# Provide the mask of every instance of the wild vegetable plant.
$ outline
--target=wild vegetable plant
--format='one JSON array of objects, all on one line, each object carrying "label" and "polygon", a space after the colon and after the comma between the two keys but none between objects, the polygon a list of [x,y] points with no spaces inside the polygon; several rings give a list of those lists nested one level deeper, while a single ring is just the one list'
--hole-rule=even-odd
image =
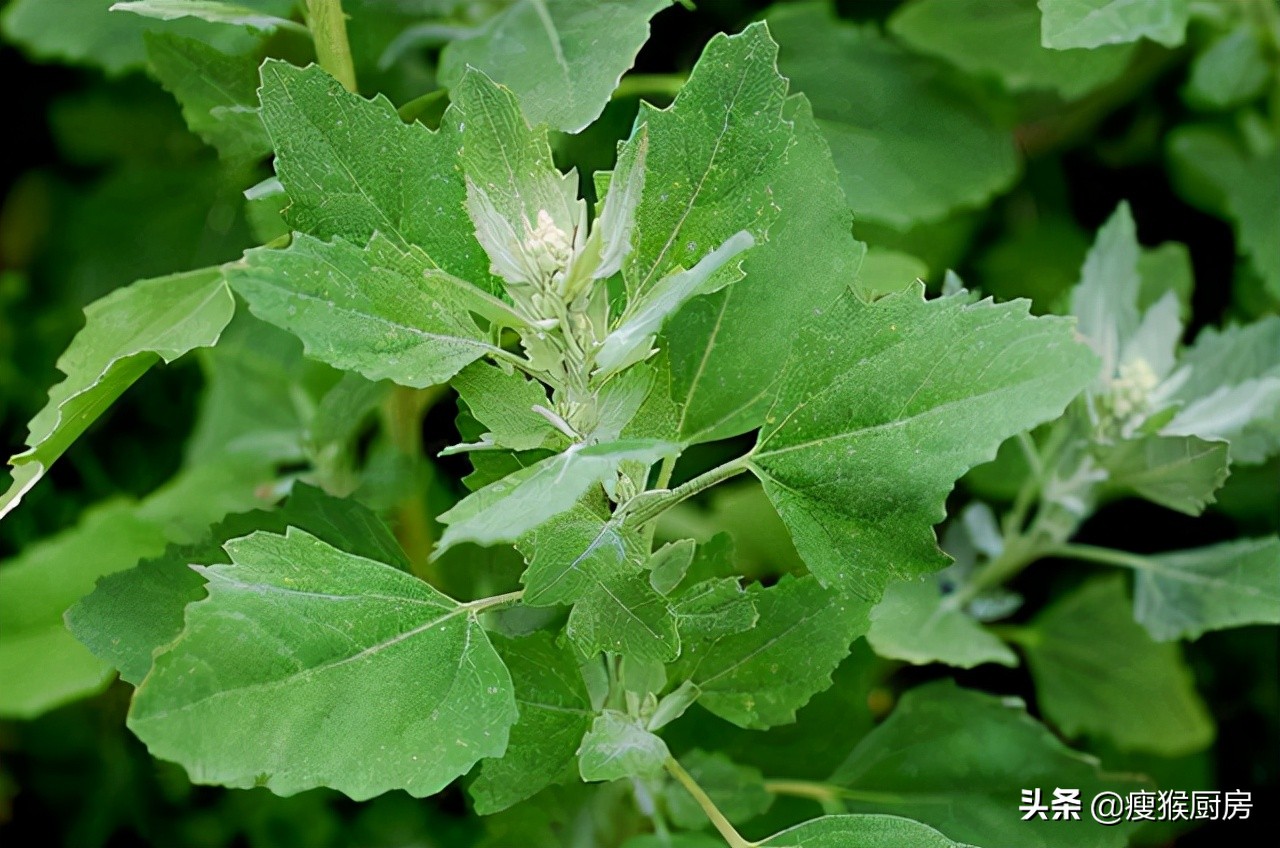
[{"label": "wild vegetable plant", "polygon": [[[149,367],[204,347],[277,357],[300,341],[283,393],[265,399],[293,422],[277,431],[216,407],[175,482],[135,508],[109,507],[91,517],[103,533],[35,550],[4,572],[1,712],[26,717],[98,690],[117,674],[134,687],[127,725],[156,758],[181,764],[194,782],[291,794],[326,786],[360,801],[397,789],[424,798],[461,780],[494,845],[534,844],[532,833],[577,833],[570,845],[699,846],[708,827],[730,846],[1124,846],[1137,824],[1018,820],[1019,789],[1070,785],[1091,793],[1152,789],[1146,776],[1107,770],[1057,736],[1172,757],[1204,749],[1215,733],[1176,644],[1214,629],[1280,621],[1280,540],[1270,535],[1152,556],[1078,541],[1082,525],[1107,501],[1133,496],[1194,516],[1210,504],[1233,466],[1257,465],[1280,452],[1280,317],[1183,337],[1189,294],[1152,273],[1125,204],[1099,230],[1060,317],[972,293],[952,274],[938,297],[917,282],[889,286],[863,266],[866,248],[850,234],[863,180],[893,190],[890,171],[861,171],[819,83],[812,101],[779,70],[777,42],[824,26],[825,12],[806,3],[711,41],[667,108],[644,103],[606,171],[559,169],[548,130],[580,131],[597,117],[661,3],[517,3],[447,50],[439,71],[449,94],[401,106],[361,95],[338,2],[310,0],[301,26],[287,4],[136,2],[120,11],[313,36],[315,66],[268,58],[250,80],[211,44],[157,34],[147,47],[194,128],[233,163],[272,155],[274,173],[247,193],[280,232],[231,263],[135,283],[96,302],[58,367],[66,374],[34,421],[0,513],[13,511],[72,443]],[[821,780],[802,759],[858,711],[818,701],[855,647],[912,664],[1028,666],[1045,726],[1020,702],[939,680],[916,687]],[[755,477],[804,566],[783,574],[744,574],[725,514],[695,509],[742,477]],[[554,84],[501,48],[503,38],[527,38],[527,21],[576,24],[616,43],[590,62],[553,37]],[[1084,560],[1133,572],[1087,578],[1028,618],[1009,583],[1040,560]],[[443,497],[423,448],[422,415],[456,396],[458,441],[438,453],[468,460],[464,497]],[[1081,49],[1110,40],[1044,2],[1045,39]],[[780,747],[782,768],[768,773],[734,759],[755,738]],[[977,493],[937,539],[954,486],[968,473]],[[921,18],[946,6],[920,1],[894,27],[922,39]],[[963,203],[959,196],[904,195],[904,209]],[[58,586],[45,589],[52,561],[69,564]],[[378,418],[376,448],[361,447],[371,418]],[[811,80],[815,69],[797,58],[795,80]]]}]

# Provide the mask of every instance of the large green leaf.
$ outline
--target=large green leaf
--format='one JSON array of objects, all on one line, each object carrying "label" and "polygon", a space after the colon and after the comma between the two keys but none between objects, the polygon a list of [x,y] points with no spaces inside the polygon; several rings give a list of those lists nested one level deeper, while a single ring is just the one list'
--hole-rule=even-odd
[{"label": "large green leaf", "polygon": [[67,379],[51,388],[47,405],[31,420],[28,450],[11,458],[14,483],[0,498],[0,518],[12,510],[65,450],[131,385],[158,361],[170,362],[193,349],[213,345],[234,313],[234,300],[218,267],[139,282],[110,294],[85,308],[86,323],[57,363]]},{"label": "large green leaf", "polygon": [[398,787],[418,797],[434,793],[482,759],[502,754],[517,713],[511,678],[472,611],[397,568],[341,551],[293,528],[285,536],[257,533],[226,544],[234,564],[204,568],[210,597],[188,608],[183,635],[157,656],[154,667],[135,695],[128,723],[156,756],[184,764],[195,781],[240,787],[265,786],[283,795],[326,785],[361,800]]},{"label": "large green leaf", "polygon": [[962,842],[987,848],[1118,848],[1127,844],[1133,825],[1102,828],[1085,815],[1080,821],[1018,821],[1017,804],[1022,789],[1040,789],[1050,798],[1055,787],[1079,788],[1085,800],[1102,790],[1123,792],[1141,786],[1132,778],[1106,775],[1096,760],[1067,748],[1050,730],[1028,715],[1021,701],[963,689],[946,680],[907,691],[888,719],[864,737],[832,776],[830,782],[845,789],[844,803],[855,812],[899,814],[925,823]]},{"label": "large green leaf", "polygon": [[931,526],[945,518],[944,502],[955,481],[971,467],[992,459],[1003,440],[1059,415],[1068,402],[1093,379],[1097,360],[1076,340],[1069,320],[1030,317],[1027,302],[969,304],[963,296],[926,301],[919,286],[867,305],[849,296],[821,313],[800,333],[779,394],[760,435],[751,463],[811,571],[825,584],[869,598],[877,598],[888,581],[938,570],[947,560],[937,547]]},{"label": "large green leaf", "polygon": [[[741,263],[744,278],[714,294],[694,301],[675,315],[664,334],[671,367],[670,389],[679,410],[675,425],[682,442],[697,442],[724,438],[760,426],[776,388],[776,378],[792,346],[795,325],[835,299],[858,273],[865,247],[850,236],[852,217],[839,184],[831,156],[804,97],[788,99],[783,113],[794,125],[795,139],[772,185],[773,201],[782,211],[769,230],[767,240],[746,253]],[[806,268],[806,285],[778,285],[801,267]],[[696,72],[688,84],[691,88],[702,83]]]},{"label": "large green leaf", "polygon": [[1046,47],[1061,50],[1076,48],[1097,48],[1106,45],[1126,43],[1148,38],[1169,47],[1176,47],[1184,41],[1191,0],[1037,0],[1042,16],[1042,42]]},{"label": "large green leaf", "polygon": [[315,66],[302,69],[274,60],[262,65],[261,116],[274,145],[276,172],[291,201],[284,213],[292,227],[326,241],[338,236],[355,245],[366,245],[376,232],[400,244],[419,246],[439,269],[492,291],[498,290],[489,275],[489,260],[474,235],[474,228],[465,210],[466,187],[456,163],[459,142],[447,120],[439,132],[432,132],[420,124],[405,124],[384,96],[366,100],[345,90],[338,82]]},{"label": "large green leaf", "polygon": [[1156,640],[1194,639],[1206,631],[1259,623],[1280,624],[1280,539],[1272,538],[1237,540],[1207,547],[1136,558],[1135,565],[1145,562],[1145,566],[1136,568],[1134,581],[1134,616]]},{"label": "large green leaf", "polygon": [[760,844],[765,848],[845,848],[856,845],[860,848],[966,848],[926,825],[901,817],[885,815],[830,815],[809,821],[774,835]]},{"label": "large green leaf", "polygon": [[643,194],[635,213],[634,248],[623,267],[628,291],[633,298],[646,292],[674,270],[690,268],[743,229],[761,242],[777,212],[772,196],[792,140],[792,127],[781,116],[788,85],[775,68],[776,47],[764,26],[756,24],[734,37],[717,36],[708,44],[690,80],[670,107],[660,110],[643,103],[636,123],[637,131],[625,147],[648,143]]},{"label": "large green leaf", "polygon": [[225,159],[235,162],[259,160],[270,151],[270,143],[258,113],[257,88],[258,84],[257,57],[250,54],[228,54],[200,41],[165,33],[147,33],[146,40],[148,62],[154,75],[181,105],[184,117],[191,130],[217,149]]},{"label": "large green leaf", "polygon": [[447,527],[440,540],[440,552],[464,540],[484,545],[516,541],[526,533],[559,514],[567,511],[594,485],[613,482],[623,461],[650,464],[677,451],[673,445],[655,440],[633,439],[593,445],[580,444],[512,474],[469,495],[439,518]]},{"label": "large green leaf", "polygon": [[1190,670],[1184,665],[1178,645],[1157,643],[1134,620],[1121,575],[1095,580],[1060,600],[1036,618],[1022,642],[1036,684],[1038,701],[1045,716],[1069,736],[1088,734],[1110,738],[1119,748],[1176,756],[1200,750],[1213,741],[1214,724],[1196,690]]},{"label": "large green leaf", "polygon": [[630,67],[641,46],[649,39],[648,21],[655,13],[671,4],[669,0],[518,0],[472,35],[450,42],[441,55],[440,76],[445,85],[453,87],[468,67],[475,67],[516,93],[528,121],[568,132],[579,132],[600,115],[624,72]]},{"label": "large green leaf", "polygon": [[258,317],[289,330],[302,340],[308,354],[337,368],[356,371],[373,380],[386,379],[419,388],[443,383],[468,364],[495,350],[486,333],[470,316],[472,310],[506,309],[502,304],[471,284],[431,267],[430,261],[417,249],[402,250],[379,233],[363,248],[339,239],[327,242],[299,233],[285,250],[262,248],[249,251],[242,261],[229,266],[228,279]]},{"label": "large green leaf", "polygon": [[990,662],[1015,667],[1017,657],[1002,641],[962,610],[947,605],[934,579],[902,581],[888,585],[882,599],[871,611],[867,640],[879,656],[907,661],[919,665],[935,662],[966,668]]},{"label": "large green leaf", "polygon": [[869,27],[860,27],[838,20],[826,3],[778,4],[767,20],[781,47],[780,69],[812,102],[817,122],[829,142],[845,193],[856,218],[904,230],[915,224],[940,219],[953,209],[977,205],[1013,182],[1018,168],[1011,133],[996,126],[972,100],[946,84],[946,67],[910,54]]},{"label": "large green leaf", "polygon": [[209,565],[231,562],[222,546],[227,541],[259,530],[282,533],[291,526],[301,529],[337,548],[356,555],[408,569],[407,559],[391,532],[371,511],[353,501],[334,498],[306,484],[296,484],[282,509],[232,515],[200,534],[199,543],[172,545],[162,555],[100,579],[94,589],[65,612],[66,628],[94,655],[118,669],[123,680],[138,685],[151,668],[154,651],[172,642],[183,631],[185,607],[203,598],[205,579],[190,565]]},{"label": "large green leaf", "polygon": [[756,626],[746,631],[697,641],[686,648],[675,671],[698,687],[698,701],[711,712],[742,727],[762,729],[794,721],[796,712],[816,693],[830,686],[832,672],[849,651],[851,642],[868,628],[868,604],[824,590],[812,577],[787,577],[768,589],[755,584],[746,592],[760,614]]},{"label": "large green leaf", "polygon": [[540,632],[521,639],[498,638],[495,644],[512,677],[519,718],[511,730],[508,747],[501,758],[482,761],[476,781],[469,788],[478,813],[485,815],[504,809],[537,793],[550,784],[577,777],[575,759],[579,744],[592,723],[591,703],[575,656],[569,648],[558,644],[552,634]]},{"label": "large green leaf", "polygon": [[1056,51],[1042,46],[1040,38],[1040,15],[1033,0],[919,0],[901,7],[890,20],[889,29],[916,50],[942,58],[964,71],[998,80],[1010,91],[1050,89],[1071,100],[1115,79],[1123,72],[1133,51],[1127,46],[1112,46],[1088,50]]}]

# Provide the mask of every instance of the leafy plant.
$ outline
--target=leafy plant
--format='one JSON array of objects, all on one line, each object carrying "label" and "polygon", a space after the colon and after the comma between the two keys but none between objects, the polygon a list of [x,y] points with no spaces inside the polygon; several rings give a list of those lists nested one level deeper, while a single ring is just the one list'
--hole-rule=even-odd
[{"label": "leafy plant", "polygon": [[[198,352],[207,388],[181,467],[165,486],[139,500],[105,504],[0,568],[0,715],[24,720],[101,691],[117,676],[133,687],[126,724],[156,758],[180,764],[192,781],[287,795],[328,787],[360,802],[397,789],[421,799],[462,780],[479,821],[453,844],[684,846],[789,846],[1119,846],[1154,837],[1133,822],[1017,820],[1021,789],[1143,792],[1210,747],[1216,728],[1179,643],[1215,630],[1280,622],[1280,543],[1273,515],[1252,534],[1156,553],[1090,536],[1090,519],[1132,498],[1198,517],[1242,468],[1273,503],[1280,428],[1280,271],[1275,258],[1277,15],[1243,8],[1193,14],[1189,3],[912,1],[879,26],[846,20],[823,3],[786,4],[707,44],[686,78],[626,75],[665,2],[354,3],[351,39],[338,1],[229,3],[77,0],[69,26],[49,28],[49,0],[17,0],[5,14],[6,32],[33,52],[122,72],[145,63],[247,199],[242,214],[258,245],[197,270],[141,279],[90,304],[0,501],[13,522],[78,439],[154,365]],[[974,281],[1034,298],[996,301],[949,272],[932,297],[924,281],[973,208],[1010,189],[1034,152],[1065,144],[1167,63],[1198,26],[1208,34],[1185,87],[1192,109],[1240,111],[1174,129],[1168,147],[1186,197],[1233,222],[1241,255],[1234,322],[1213,328],[1194,318],[1190,264],[1177,245],[1144,248],[1125,202],[1073,256],[1061,284],[1004,288],[1000,256],[1034,254],[1042,231],[1013,232],[989,252]],[[881,724],[882,675],[902,665],[1014,668],[1033,704],[940,679],[907,688]],[[1081,571],[1042,597],[1028,597],[1026,571],[1049,560],[1117,567],[1133,577]],[[411,99],[359,93],[411,89],[425,48],[441,46],[437,87]],[[639,92],[666,104],[617,120],[616,107]],[[617,135],[584,156],[569,153],[614,123]],[[428,6],[446,20],[409,26]]]}]

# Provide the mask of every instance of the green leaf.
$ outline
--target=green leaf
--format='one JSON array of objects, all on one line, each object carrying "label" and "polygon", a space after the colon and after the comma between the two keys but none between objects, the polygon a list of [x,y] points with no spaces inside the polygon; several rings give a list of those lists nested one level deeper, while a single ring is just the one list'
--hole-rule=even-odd
[{"label": "green leaf", "polygon": [[737,578],[717,578],[696,583],[677,593],[672,599],[678,627],[684,638],[691,642],[701,639],[716,639],[751,629],[758,623],[759,615],[750,595],[744,591]]},{"label": "green leaf", "polygon": [[663,278],[678,270],[691,268],[742,230],[761,242],[776,213],[772,195],[792,139],[792,127],[782,116],[787,84],[773,64],[777,49],[764,25],[755,24],[733,37],[717,35],[709,42],[690,79],[672,105],[663,111],[642,103],[635,130],[619,157],[635,145],[646,143],[644,192],[635,214],[633,250],[623,266],[628,294],[633,301],[653,289]]},{"label": "green leaf", "polygon": [[1071,101],[1117,78],[1124,70],[1133,52],[1129,46],[1112,46],[1089,50],[1057,51],[1041,46],[1040,15],[1033,0],[921,0],[900,8],[889,21],[889,30],[915,50],[942,58],[966,73],[998,80],[1008,91],[1052,90]]},{"label": "green leaf", "polygon": [[355,245],[365,245],[378,232],[404,249],[411,244],[420,248],[437,268],[492,292],[499,286],[489,275],[489,260],[474,235],[474,227],[465,210],[466,186],[456,163],[459,142],[447,120],[438,133],[400,120],[393,105],[383,97],[366,100],[345,90],[338,82],[317,67],[301,69],[271,59],[262,66],[261,116],[274,145],[276,172],[291,201],[284,214],[292,227],[325,241],[339,237]]},{"label": "green leaf", "polygon": [[1168,47],[1175,47],[1183,43],[1189,14],[1190,0],[1037,0],[1042,16],[1041,38],[1045,47],[1060,50],[1075,48],[1095,48],[1107,45],[1134,42],[1144,37]]},{"label": "green leaf", "polygon": [[1229,441],[1232,461],[1240,463],[1258,463],[1280,451],[1280,317],[1270,316],[1249,325],[1231,327],[1221,331],[1210,328],[1202,332],[1180,360],[1180,365],[1187,369],[1186,378],[1173,396],[1185,404],[1161,432],[1177,435],[1189,435]]},{"label": "green leaf", "polygon": [[[201,536],[208,525],[228,512],[258,505],[256,490],[271,474],[263,465],[241,459],[187,469],[141,503],[112,503],[91,509],[77,526],[26,549],[23,554],[0,569],[0,671],[6,683],[0,690],[0,716],[31,718],[53,707],[99,691],[112,677],[112,664],[79,644],[64,624],[64,613],[93,588],[95,579],[134,567],[139,560],[158,555],[169,543],[186,544]],[[108,610],[103,642],[121,621],[121,610]]]},{"label": "green leaf", "polygon": [[940,662],[953,666],[968,668],[990,662],[1016,667],[1018,660],[1011,650],[962,610],[949,606],[934,580],[902,580],[887,586],[883,598],[871,611],[867,640],[880,656],[902,660],[918,665]]},{"label": "green leaf", "polygon": [[1212,442],[1191,436],[1186,437],[1153,435],[1121,441],[1103,454],[1101,462],[1108,474],[1107,486],[1135,494],[1153,502],[1189,515],[1198,515],[1215,500],[1214,493],[1223,485],[1229,473],[1228,445],[1224,442]]},{"label": "green leaf", "polygon": [[912,55],[867,26],[860,27],[838,20],[826,3],[779,4],[767,19],[782,49],[779,60],[782,73],[812,101],[814,113],[829,144],[855,218],[904,230],[915,224],[939,219],[955,208],[976,206],[1014,181],[1018,167],[1011,134],[993,124],[979,107],[946,84],[943,69],[928,59]]},{"label": "green leaf", "polygon": [[232,55],[197,40],[164,33],[147,33],[145,37],[149,67],[162,85],[172,93],[182,107],[183,116],[191,130],[219,151],[222,157],[232,162],[253,161],[260,159],[270,151],[270,142],[258,113],[258,77],[256,56],[246,54]]},{"label": "green leaf", "polygon": [[1194,639],[1207,631],[1253,624],[1280,624],[1280,539],[1273,536],[1260,539],[1247,539],[1178,552],[1139,557],[1149,565],[1135,570],[1134,587],[1134,616],[1156,640]]},{"label": "green leaf", "polygon": [[1280,166],[1280,148],[1267,155],[1252,159],[1245,165],[1239,182],[1232,184],[1227,201],[1229,211],[1235,220],[1241,250],[1250,257],[1252,265],[1265,282],[1267,290],[1275,297],[1280,297],[1280,242],[1273,235],[1280,226],[1280,182],[1273,178]]},{"label": "green leaf", "polygon": [[621,77],[649,36],[648,19],[671,3],[667,0],[520,0],[486,22],[476,33],[450,42],[441,55],[440,77],[443,84],[452,88],[462,77],[467,67],[475,67],[516,93],[528,121],[576,134],[600,116]]},{"label": "green leaf", "polygon": [[475,362],[463,369],[451,382],[471,413],[488,431],[483,434],[479,443],[447,449],[446,454],[462,448],[486,449],[492,446],[519,451],[545,447],[549,441],[556,442],[558,433],[546,418],[533,410],[535,406],[550,407],[545,387],[515,371],[507,371],[484,362]]},{"label": "green leaf", "polygon": [[683,580],[693,560],[696,549],[696,545],[692,539],[685,539],[667,544],[655,551],[650,558],[647,566],[650,571],[650,581],[656,591],[668,596]]},{"label": "green leaf", "polygon": [[778,833],[761,843],[764,848],[844,848],[855,845],[859,848],[966,848],[926,825],[900,817],[883,815],[831,815],[812,820]]},{"label": "green leaf", "polygon": [[591,703],[573,651],[559,645],[550,633],[540,632],[521,639],[495,638],[495,644],[512,677],[519,718],[511,730],[508,747],[501,758],[482,761],[477,778],[468,788],[479,814],[488,815],[531,797],[550,784],[576,778],[575,759],[579,744],[592,723]]},{"label": "green leaf", "polygon": [[669,752],[665,743],[658,737],[645,729],[639,720],[614,710],[605,710],[595,720],[587,734],[583,738],[578,752],[580,774],[584,781],[600,781],[617,780],[634,777],[652,777],[662,773]]},{"label": "green leaf", "polygon": [[687,647],[674,672],[692,681],[699,688],[699,702],[708,710],[740,727],[761,729],[794,721],[796,711],[815,694],[831,685],[831,672],[848,653],[851,642],[867,630],[868,604],[824,590],[812,577],[786,577],[769,589],[754,584],[746,592],[760,614],[756,627],[734,634],[702,639]]},{"label": "green leaf", "polygon": [[1133,337],[1140,323],[1138,301],[1141,279],[1139,271],[1140,249],[1136,234],[1136,226],[1127,202],[1122,202],[1099,230],[1082,267],[1080,281],[1072,292],[1071,311],[1078,319],[1079,331],[1103,359],[1102,377],[1110,379],[1118,366],[1123,346]]},{"label": "green leaf", "polygon": [[214,268],[137,282],[91,304],[85,311],[86,323],[57,362],[66,379],[50,389],[48,404],[31,420],[28,450],[11,458],[14,483],[0,498],[0,518],[12,510],[65,450],[133,383],[158,361],[170,362],[195,348],[213,346],[234,312],[234,302],[220,269]]},{"label": "green leaf", "polygon": [[135,516],[133,504],[121,503],[89,511],[78,527],[28,548],[22,556],[0,568],[0,619],[4,624],[0,645],[0,673],[6,683],[0,689],[0,715],[9,718],[32,718],[56,706],[96,692],[112,678],[112,668],[79,645],[63,625],[62,613],[90,589],[98,576],[133,566],[139,558],[156,555],[167,543],[160,528]]},{"label": "green leaf", "polygon": [[517,541],[522,535],[570,508],[594,485],[607,483],[615,478],[621,462],[630,461],[651,464],[676,451],[675,446],[654,440],[633,439],[593,445],[577,444],[565,451],[514,473],[471,494],[438,518],[447,526],[440,540],[438,553],[460,542],[468,541],[486,545]]},{"label": "green leaf", "polygon": [[1027,302],[967,304],[963,296],[926,301],[919,286],[867,306],[848,296],[819,315],[800,333],[775,406],[761,431],[751,464],[810,569],[824,584],[874,599],[890,581],[934,571],[946,564],[930,528],[945,517],[944,502],[955,481],[969,469],[993,458],[1003,440],[1055,417],[1094,376],[1097,361],[1076,339],[1069,320],[1030,317]]},{"label": "green leaf", "polygon": [[1270,73],[1267,58],[1257,30],[1243,21],[1230,31],[1217,38],[1192,62],[1190,78],[1183,92],[1184,97],[1193,106],[1209,109],[1227,109],[1247,103],[1265,91]]},{"label": "green leaf", "polygon": [[[765,790],[763,777],[759,769],[738,764],[723,754],[695,749],[678,758],[681,765],[710,798],[723,815],[733,824],[740,825],[766,812],[772,804],[773,796]],[[690,794],[679,783],[669,782],[664,789],[667,812],[678,827],[694,830],[706,826],[706,815]]]},{"label": "green leaf", "polygon": [[308,32],[305,26],[294,21],[272,15],[264,14],[255,9],[243,5],[215,0],[132,0],[132,2],[115,2],[109,9],[114,12],[127,12],[164,21],[170,21],[190,17],[212,23],[238,25],[254,30],[268,33],[280,28],[293,30],[302,33]]},{"label": "green leaf", "polygon": [[958,687],[948,680],[915,688],[905,693],[890,716],[861,740],[829,781],[845,790],[844,803],[855,812],[896,814],[923,822],[963,842],[988,848],[1122,848],[1135,825],[1123,824],[1114,828],[1100,827],[1085,814],[1081,821],[1019,821],[1016,809],[1021,790],[1040,788],[1051,798],[1053,787],[1079,788],[1085,800],[1102,790],[1120,792],[1142,787],[1132,778],[1105,774],[1096,759],[1069,749],[1047,728],[1028,715],[1020,699],[998,697]]},{"label": "green leaf", "polygon": [[[804,97],[791,97],[785,104],[783,116],[793,123],[795,138],[771,185],[773,201],[782,212],[769,228],[767,240],[748,251],[740,262],[744,278],[714,294],[694,300],[673,316],[664,335],[671,366],[670,390],[679,408],[674,425],[682,441],[690,443],[724,438],[757,428],[763,420],[794,338],[794,327],[837,297],[857,273],[866,248],[850,236],[852,218],[828,150]],[[777,280],[789,278],[799,266],[807,269],[805,286],[778,285]],[[710,109],[704,120],[712,123],[719,115]],[[702,85],[696,72],[687,87]]]},{"label": "green leaf", "polygon": [[117,669],[124,680],[137,686],[151,669],[154,651],[174,641],[183,630],[185,606],[203,598],[205,581],[190,565],[211,565],[231,562],[222,547],[227,541],[260,530],[282,534],[292,525],[343,551],[409,570],[407,558],[389,529],[373,513],[355,501],[330,497],[319,489],[298,482],[282,509],[231,515],[202,534],[199,544],[171,545],[162,555],[100,579],[92,591],[69,608],[65,616],[67,629],[96,656]]},{"label": "green leaf", "polygon": [[[197,38],[221,49],[233,51],[251,49],[257,40],[245,28],[217,26],[195,19],[173,22],[162,22],[136,15],[109,11],[115,0],[16,0],[4,11],[3,30],[9,39],[21,45],[34,57],[97,66],[114,76],[145,65],[146,57],[142,34],[148,32],[162,32]],[[287,14],[294,0],[245,0],[245,4],[269,14]]]},{"label": "green leaf", "polygon": [[1178,645],[1156,643],[1133,618],[1121,575],[1093,581],[1060,600],[1036,618],[1022,643],[1037,687],[1038,701],[1045,715],[1067,736],[1094,735],[1110,738],[1119,748],[1175,756],[1198,751],[1212,742],[1215,725],[1196,692],[1192,675],[1183,662]]},{"label": "green leaf", "polygon": [[431,267],[430,261],[418,250],[403,251],[379,233],[363,249],[340,239],[328,243],[299,233],[285,250],[261,248],[247,252],[243,260],[228,267],[228,279],[258,317],[292,332],[302,340],[309,355],[337,368],[356,371],[372,380],[389,379],[403,385],[421,388],[443,383],[467,365],[495,349],[487,335],[470,317],[469,310],[487,307],[492,298],[472,285]]},{"label": "green leaf", "polygon": [[583,501],[545,522],[517,542],[529,565],[521,580],[526,585],[524,600],[528,605],[574,604],[565,631],[586,656],[607,650],[633,658],[670,661],[679,653],[680,645],[672,604],[654,589],[643,566],[647,555],[640,534],[607,520]]},{"label": "green leaf", "polygon": [[291,528],[285,536],[258,533],[226,544],[234,564],[201,568],[208,580],[209,598],[188,608],[184,633],[161,654],[134,698],[128,723],[155,756],[183,763],[196,781],[242,787],[261,785],[286,795],[318,786],[334,787],[359,801],[398,787],[419,798],[437,791],[485,757],[501,755],[517,713],[511,679],[470,608],[440,594],[425,583],[393,567],[340,551],[301,531]]}]

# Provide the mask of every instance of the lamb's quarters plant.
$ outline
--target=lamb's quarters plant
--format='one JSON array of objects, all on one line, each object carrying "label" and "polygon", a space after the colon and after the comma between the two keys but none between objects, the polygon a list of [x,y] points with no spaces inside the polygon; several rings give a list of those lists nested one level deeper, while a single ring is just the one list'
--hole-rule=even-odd
[{"label": "lamb's quarters plant", "polygon": [[[878,23],[848,21],[823,2],[778,4],[734,34],[713,35],[686,76],[627,75],[668,1],[360,2],[310,1],[18,0],[4,13],[5,32],[31,52],[122,73],[145,65],[241,190],[255,245],[196,270],[144,278],[89,304],[0,499],[6,523],[22,520],[64,465],[85,464],[79,439],[157,364],[198,357],[206,390],[176,474],[151,495],[104,502],[0,568],[0,717],[27,720],[124,682],[130,732],[195,782],[288,795],[326,788],[377,806],[461,787],[479,822],[455,844],[707,848],[1116,848],[1151,837],[1133,819],[1107,828],[1087,818],[1092,796],[1200,788],[1217,728],[1183,644],[1211,631],[1280,623],[1280,541],[1271,522],[1180,546],[1096,534],[1096,519],[1123,501],[1192,517],[1256,489],[1265,511],[1280,448],[1280,337],[1275,108],[1280,16],[1236,7],[1210,12],[1179,0],[913,0]],[[1142,206],[1116,205],[1090,241],[1062,216],[1001,238],[966,284],[931,252],[975,229],[976,209],[1043,177],[1040,161],[1169,64],[1184,40],[1198,45],[1182,96],[1209,116],[1169,135],[1181,193],[1234,225],[1239,253],[1235,321],[1204,321],[1186,248],[1141,245]],[[1023,790],[1080,789],[1085,816],[1019,821]],[[1046,275],[1006,302],[998,269],[1030,251]]]}]

